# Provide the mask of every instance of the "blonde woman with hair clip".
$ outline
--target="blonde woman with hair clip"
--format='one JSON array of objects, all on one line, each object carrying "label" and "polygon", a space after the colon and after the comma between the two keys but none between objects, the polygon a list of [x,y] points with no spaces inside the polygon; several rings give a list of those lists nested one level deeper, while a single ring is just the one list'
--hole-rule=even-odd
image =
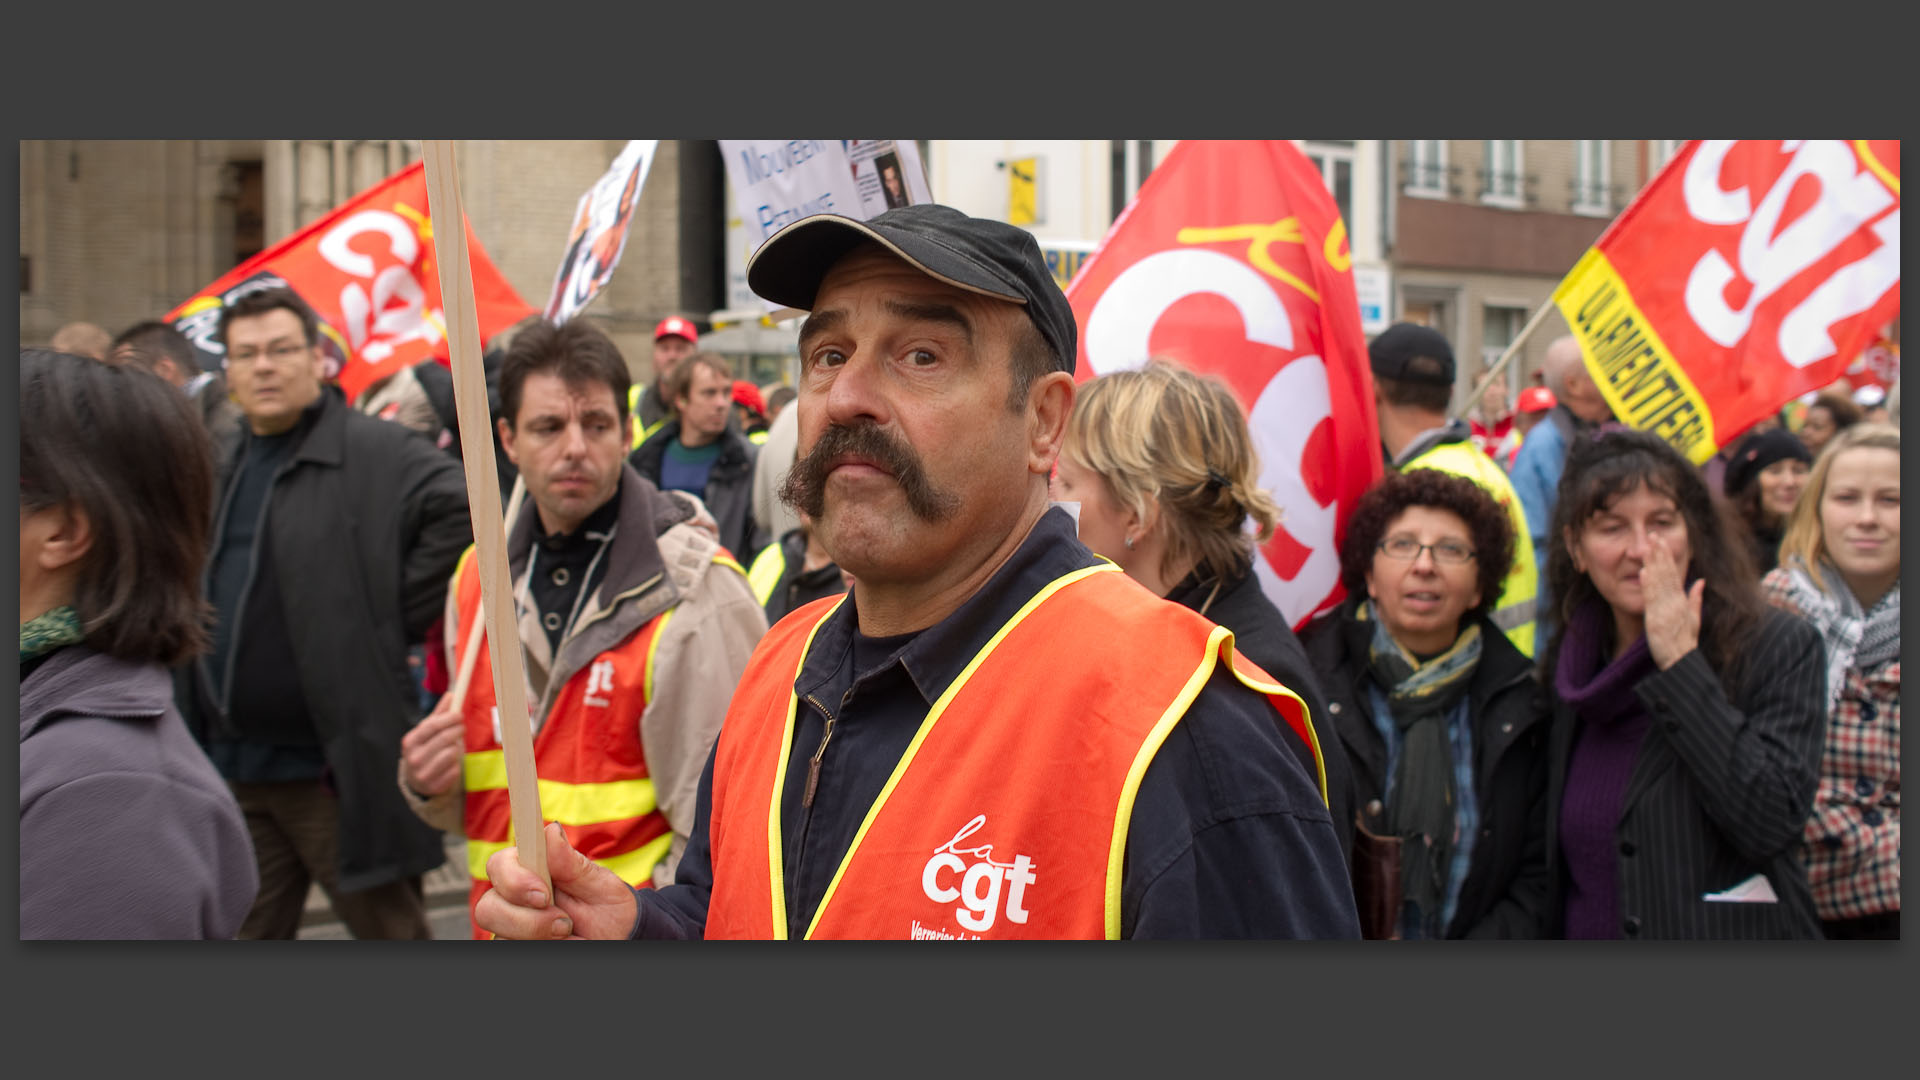
[{"label": "blonde woman with hair clip", "polygon": [[1823,932],[1827,938],[1899,938],[1900,894],[1900,585],[1900,441],[1897,427],[1863,422],[1835,434],[1815,464],[1781,543],[1781,564],[1762,580],[1762,594],[1775,606],[1805,619],[1818,630],[1826,646],[1826,737],[1814,810],[1801,838],[1801,853]]},{"label": "blonde woman with hair clip", "polygon": [[1307,705],[1326,765],[1329,807],[1345,855],[1351,862],[1352,820],[1348,767],[1327,718],[1325,701],[1297,636],[1261,587],[1253,569],[1254,543],[1269,540],[1282,513],[1267,492],[1255,486],[1260,467],[1242,408],[1222,381],[1194,373],[1168,360],[1154,359],[1139,369],[1112,373],[1086,382],[1076,399],[1053,482],[1053,499],[1078,504],[1079,539],[1155,594],[1187,607],[1233,632],[1240,653],[1299,695]]}]

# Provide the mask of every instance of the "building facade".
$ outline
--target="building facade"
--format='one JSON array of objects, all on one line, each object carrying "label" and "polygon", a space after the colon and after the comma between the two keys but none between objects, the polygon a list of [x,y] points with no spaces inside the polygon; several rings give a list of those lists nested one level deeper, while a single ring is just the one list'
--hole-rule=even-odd
[{"label": "building facade", "polygon": [[[85,319],[115,333],[135,322],[160,316],[250,256],[280,241],[421,156],[414,140],[243,140],[115,141],[46,140],[21,142],[21,340],[44,343],[64,323]],[[636,378],[651,379],[651,329],[660,318],[679,313],[706,327],[723,294],[724,185],[717,143],[662,141],[641,194],[619,270],[586,313],[618,342]],[[541,310],[547,301],[578,199],[608,167],[625,140],[515,142],[464,140],[456,144],[463,200],[472,230],[489,257],[529,306]]]}]

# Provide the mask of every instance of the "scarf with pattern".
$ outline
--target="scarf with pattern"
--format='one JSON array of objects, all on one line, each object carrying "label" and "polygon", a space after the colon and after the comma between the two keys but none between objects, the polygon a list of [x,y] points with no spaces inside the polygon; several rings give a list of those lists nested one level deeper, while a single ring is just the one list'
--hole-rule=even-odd
[{"label": "scarf with pattern", "polygon": [[72,606],[59,606],[20,624],[20,659],[22,663],[49,653],[60,647],[83,642],[85,635],[76,611]]},{"label": "scarf with pattern", "polygon": [[1788,569],[1790,595],[1805,617],[1817,629],[1826,644],[1828,663],[1827,698],[1829,715],[1838,701],[1850,668],[1866,672],[1899,657],[1900,586],[1898,582],[1867,612],[1831,560],[1820,560],[1818,581],[1798,556],[1791,556],[1782,564]]},{"label": "scarf with pattern", "polygon": [[[1401,741],[1385,823],[1390,834],[1402,838],[1402,898],[1416,904],[1423,920],[1435,927],[1444,905],[1455,837],[1457,796],[1448,718],[1467,690],[1483,651],[1479,624],[1468,624],[1448,650],[1422,663],[1389,635],[1384,623],[1375,619],[1368,660],[1370,675],[1387,694],[1390,712]],[[1361,621],[1368,621],[1368,605],[1362,602],[1356,614]]]}]

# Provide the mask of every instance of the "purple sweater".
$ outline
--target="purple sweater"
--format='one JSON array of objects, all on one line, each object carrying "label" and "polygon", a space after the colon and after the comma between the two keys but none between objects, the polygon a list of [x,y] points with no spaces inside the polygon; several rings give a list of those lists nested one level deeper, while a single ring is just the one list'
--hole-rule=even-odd
[{"label": "purple sweater", "polygon": [[257,871],[248,829],[233,796],[184,725],[173,703],[170,675],[158,664],[130,663],[74,644],[48,657],[21,685],[20,804],[20,935],[22,939],[233,938],[256,896]]},{"label": "purple sweater", "polygon": [[1602,621],[1608,617],[1605,603],[1584,607],[1567,630],[1555,676],[1556,693],[1578,716],[1580,724],[1567,769],[1558,836],[1566,872],[1565,936],[1570,939],[1612,939],[1621,937],[1616,831],[1621,817],[1627,785],[1642,741],[1653,718],[1636,692],[1637,684],[1655,670],[1644,635],[1617,660],[1605,664]]}]

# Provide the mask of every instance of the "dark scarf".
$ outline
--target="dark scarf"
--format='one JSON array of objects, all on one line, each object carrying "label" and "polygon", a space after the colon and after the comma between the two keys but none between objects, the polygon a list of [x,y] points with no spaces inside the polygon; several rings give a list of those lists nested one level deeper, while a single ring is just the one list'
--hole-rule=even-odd
[{"label": "dark scarf", "polygon": [[[1448,718],[1467,691],[1482,653],[1481,627],[1470,623],[1447,651],[1422,663],[1391,637],[1382,622],[1375,621],[1368,659],[1370,677],[1387,693],[1390,712],[1401,741],[1385,823],[1390,835],[1402,838],[1402,897],[1416,905],[1421,917],[1440,937],[1438,923],[1444,905],[1454,843],[1457,796]],[[1355,615],[1360,621],[1368,621],[1368,605],[1361,603]]]},{"label": "dark scarf", "polygon": [[1654,671],[1655,666],[1644,634],[1617,660],[1607,661],[1608,625],[1612,612],[1604,599],[1596,595],[1588,599],[1573,615],[1565,631],[1554,676],[1557,695],[1583,722],[1613,724],[1645,709],[1634,688]]}]

